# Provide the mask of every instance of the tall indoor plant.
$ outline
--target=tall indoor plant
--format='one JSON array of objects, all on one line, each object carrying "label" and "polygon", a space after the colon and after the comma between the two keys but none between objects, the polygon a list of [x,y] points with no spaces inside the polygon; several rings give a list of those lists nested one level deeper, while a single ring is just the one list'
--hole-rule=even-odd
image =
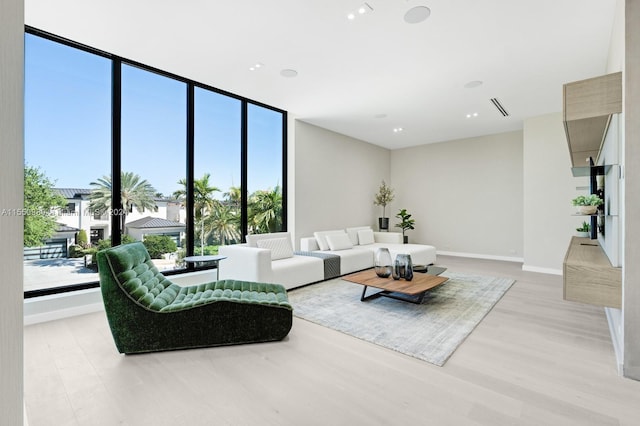
[{"label": "tall indoor plant", "polygon": [[408,243],[408,236],[404,235],[407,230],[414,230],[415,219],[411,218],[412,215],[407,213],[406,209],[401,209],[395,217],[402,221],[394,226],[401,228],[403,236],[403,241],[405,244]]},{"label": "tall indoor plant", "polygon": [[394,199],[393,189],[387,185],[383,179],[381,185],[379,188],[378,192],[375,196],[374,201],[374,205],[382,206],[383,210],[382,217],[379,218],[379,230],[388,230],[389,222],[389,218],[385,217],[385,209],[388,204]]}]

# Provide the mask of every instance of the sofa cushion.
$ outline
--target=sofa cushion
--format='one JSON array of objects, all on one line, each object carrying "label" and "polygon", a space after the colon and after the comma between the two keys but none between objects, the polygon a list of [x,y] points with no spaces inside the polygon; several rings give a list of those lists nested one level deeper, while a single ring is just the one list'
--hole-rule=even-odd
[{"label": "sofa cushion", "polygon": [[291,236],[289,232],[279,232],[275,233],[253,234],[246,235],[246,242],[249,247],[257,247],[257,240],[267,239],[282,238],[286,238],[291,241]]},{"label": "sofa cushion", "polygon": [[373,230],[371,229],[367,229],[363,230],[359,230],[357,233],[358,241],[359,245],[367,245],[372,244],[375,242]]},{"label": "sofa cushion", "polygon": [[354,247],[349,236],[345,233],[341,233],[339,234],[330,234],[326,236],[327,242],[331,251],[336,251],[350,249]]},{"label": "sofa cushion", "polygon": [[271,260],[275,260],[293,257],[293,250],[290,239],[286,238],[272,238],[270,239],[260,239],[256,241],[258,248],[263,248],[271,250]]},{"label": "sofa cushion", "polygon": [[331,230],[329,231],[322,231],[314,232],[314,237],[316,238],[319,248],[324,251],[329,250],[329,246],[327,240],[326,241],[326,236],[332,234],[342,234],[346,232],[342,230]]},{"label": "sofa cushion", "polygon": [[371,226],[360,226],[358,227],[350,227],[345,229],[347,234],[348,234],[351,241],[354,246],[362,243],[359,242],[358,233],[361,230],[367,230],[367,229],[371,230]]}]

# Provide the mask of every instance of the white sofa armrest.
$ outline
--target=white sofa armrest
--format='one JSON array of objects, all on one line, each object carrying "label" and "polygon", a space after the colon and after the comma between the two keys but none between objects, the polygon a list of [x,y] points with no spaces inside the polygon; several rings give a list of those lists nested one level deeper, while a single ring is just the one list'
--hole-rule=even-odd
[{"label": "white sofa armrest", "polygon": [[402,233],[394,232],[374,232],[374,241],[377,243],[384,243],[388,244],[393,243],[402,244],[403,240]]},{"label": "white sofa armrest", "polygon": [[273,277],[271,255],[271,251],[268,249],[250,247],[245,244],[236,244],[219,246],[219,254],[227,257],[226,259],[219,261],[219,279],[234,279],[246,281],[261,282],[272,282]]},{"label": "white sofa armrest", "polygon": [[320,248],[315,237],[303,237],[302,239],[301,237],[301,242],[300,247],[302,251],[315,251],[320,250]]}]

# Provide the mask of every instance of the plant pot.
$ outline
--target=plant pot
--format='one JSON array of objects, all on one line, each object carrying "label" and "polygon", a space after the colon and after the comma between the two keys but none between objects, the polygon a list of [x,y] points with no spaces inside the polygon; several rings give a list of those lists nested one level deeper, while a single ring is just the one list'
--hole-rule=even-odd
[{"label": "plant pot", "polygon": [[597,211],[597,206],[594,206],[590,205],[588,206],[577,206],[577,207],[579,214],[588,215],[595,214]]},{"label": "plant pot", "polygon": [[403,242],[404,244],[408,244],[408,236],[403,236]]},{"label": "plant pot", "polygon": [[579,237],[586,238],[590,238],[590,232],[586,232],[576,231],[576,236]]},{"label": "plant pot", "polygon": [[381,217],[380,219],[379,217],[379,230],[382,231],[388,231],[389,223],[389,218],[385,217]]}]

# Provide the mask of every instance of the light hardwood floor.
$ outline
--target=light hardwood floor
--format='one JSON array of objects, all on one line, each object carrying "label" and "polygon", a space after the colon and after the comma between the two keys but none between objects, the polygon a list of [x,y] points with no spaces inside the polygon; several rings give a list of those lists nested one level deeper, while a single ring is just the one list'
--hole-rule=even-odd
[{"label": "light hardwood floor", "polygon": [[103,312],[25,327],[25,398],[29,425],[441,425],[640,425],[640,382],[618,377],[606,319],[603,309],[562,300],[562,277],[521,271],[521,264],[440,256],[438,262],[453,271],[510,277],[518,280],[442,368],[296,318],[290,335],[282,342],[125,356],[117,353]]}]

